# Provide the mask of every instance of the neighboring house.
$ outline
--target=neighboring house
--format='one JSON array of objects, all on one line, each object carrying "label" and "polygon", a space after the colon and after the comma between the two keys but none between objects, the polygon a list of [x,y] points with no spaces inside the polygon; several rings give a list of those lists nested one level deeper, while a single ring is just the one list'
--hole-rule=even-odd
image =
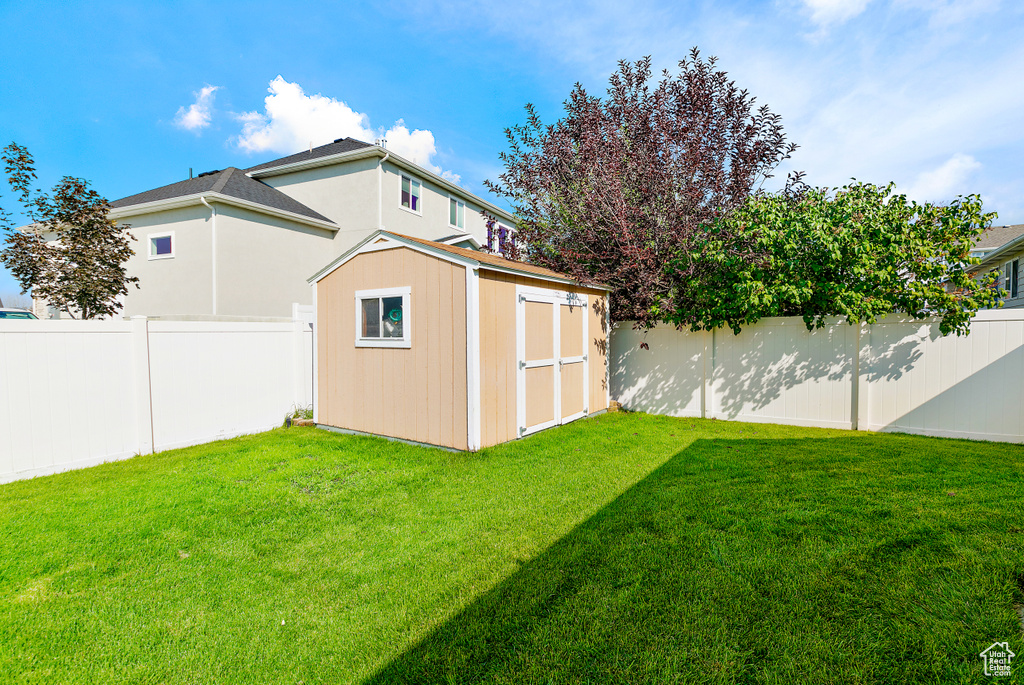
[{"label": "neighboring house", "polygon": [[293,303],[312,305],[309,276],[377,230],[387,229],[411,236],[477,248],[486,242],[488,230],[481,212],[486,212],[504,227],[514,227],[512,215],[381,146],[348,138],[245,169],[227,168],[113,201],[111,216],[127,226],[138,242],[127,266],[129,274],[140,278],[139,289],[132,288],[124,301],[123,316],[200,317],[291,317]]},{"label": "neighboring house", "polygon": [[982,259],[988,255],[1024,234],[1024,223],[1015,225],[990,227],[977,238],[975,246],[971,251],[971,256]]},{"label": "neighboring house", "polygon": [[[974,269],[979,273],[987,273],[993,270],[998,272],[998,286],[1007,292],[1002,305],[1007,308],[1017,308],[1024,307],[1024,290],[1021,282],[1022,276],[1021,265],[1024,260],[1024,224],[990,229],[979,238],[979,245],[989,245],[996,240],[1007,238],[1005,242],[994,248],[988,249],[981,258],[982,262]],[[995,240],[985,239],[989,233],[993,233]]]}]

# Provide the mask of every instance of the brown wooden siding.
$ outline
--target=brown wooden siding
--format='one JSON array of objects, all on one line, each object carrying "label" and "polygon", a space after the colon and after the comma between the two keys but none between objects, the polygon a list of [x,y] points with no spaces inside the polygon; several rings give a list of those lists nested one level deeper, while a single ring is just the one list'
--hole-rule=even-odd
[{"label": "brown wooden siding", "polygon": [[517,438],[516,393],[516,314],[515,289],[518,284],[556,290],[567,290],[588,295],[588,314],[591,318],[588,323],[589,395],[589,411],[596,412],[607,408],[607,338],[606,321],[607,301],[606,292],[587,288],[574,288],[570,285],[480,269],[481,404],[481,446],[490,446]]},{"label": "brown wooden siding", "polygon": [[[317,286],[318,418],[322,424],[461,449],[468,449],[467,424],[466,365],[467,341],[466,332],[465,267],[406,248],[398,248],[358,255],[320,281]],[[356,348],[355,343],[355,291],[406,286],[411,288],[409,319],[411,326],[411,348]]]}]

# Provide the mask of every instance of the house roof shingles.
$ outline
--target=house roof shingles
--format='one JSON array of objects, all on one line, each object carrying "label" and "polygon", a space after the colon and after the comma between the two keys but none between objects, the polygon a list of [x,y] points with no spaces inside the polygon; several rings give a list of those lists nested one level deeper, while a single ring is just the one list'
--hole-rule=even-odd
[{"label": "house roof shingles", "polygon": [[366,148],[371,148],[375,146],[352,138],[344,138],[315,148],[264,163],[249,168],[244,171],[249,173],[294,163],[304,162]]},{"label": "house roof shingles", "polygon": [[230,167],[220,171],[204,174],[197,177],[140,193],[111,202],[111,208],[122,208],[161,200],[165,200],[208,192],[214,192],[244,200],[268,207],[331,223],[331,220],[280,191],[260,181],[248,177],[244,171],[234,167]]},{"label": "house roof shingles", "polygon": [[1024,234],[1024,224],[1016,224],[1018,225],[998,226],[989,228],[976,239],[975,249],[994,250],[999,248]]}]

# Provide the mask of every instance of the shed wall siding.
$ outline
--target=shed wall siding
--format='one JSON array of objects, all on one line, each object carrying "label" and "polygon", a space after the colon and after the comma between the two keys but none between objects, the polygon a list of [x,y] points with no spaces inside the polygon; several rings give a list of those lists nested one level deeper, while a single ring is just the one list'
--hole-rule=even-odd
[{"label": "shed wall siding", "polygon": [[607,408],[607,328],[605,317],[607,306],[606,294],[602,291],[585,288],[573,288],[567,285],[480,269],[481,402],[481,444],[486,447],[517,438],[516,399],[516,337],[515,328],[516,312],[515,291],[517,284],[555,290],[571,290],[588,296],[589,338],[587,342],[589,366],[589,411],[593,413]]},{"label": "shed wall siding", "polygon": [[[358,255],[318,283],[317,297],[318,343],[318,386],[319,420],[322,424],[467,450],[466,305],[465,268],[403,247]],[[355,348],[355,290],[411,286],[410,317],[411,348]]]}]

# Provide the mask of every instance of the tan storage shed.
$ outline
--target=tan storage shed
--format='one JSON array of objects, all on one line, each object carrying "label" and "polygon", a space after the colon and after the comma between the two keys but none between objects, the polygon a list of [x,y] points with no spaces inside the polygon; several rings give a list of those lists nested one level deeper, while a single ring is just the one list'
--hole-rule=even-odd
[{"label": "tan storage shed", "polygon": [[462,450],[477,450],[608,409],[607,288],[578,286],[567,277],[547,269],[456,246],[379,230],[313,276],[315,318],[314,417],[318,425],[386,436]]}]

